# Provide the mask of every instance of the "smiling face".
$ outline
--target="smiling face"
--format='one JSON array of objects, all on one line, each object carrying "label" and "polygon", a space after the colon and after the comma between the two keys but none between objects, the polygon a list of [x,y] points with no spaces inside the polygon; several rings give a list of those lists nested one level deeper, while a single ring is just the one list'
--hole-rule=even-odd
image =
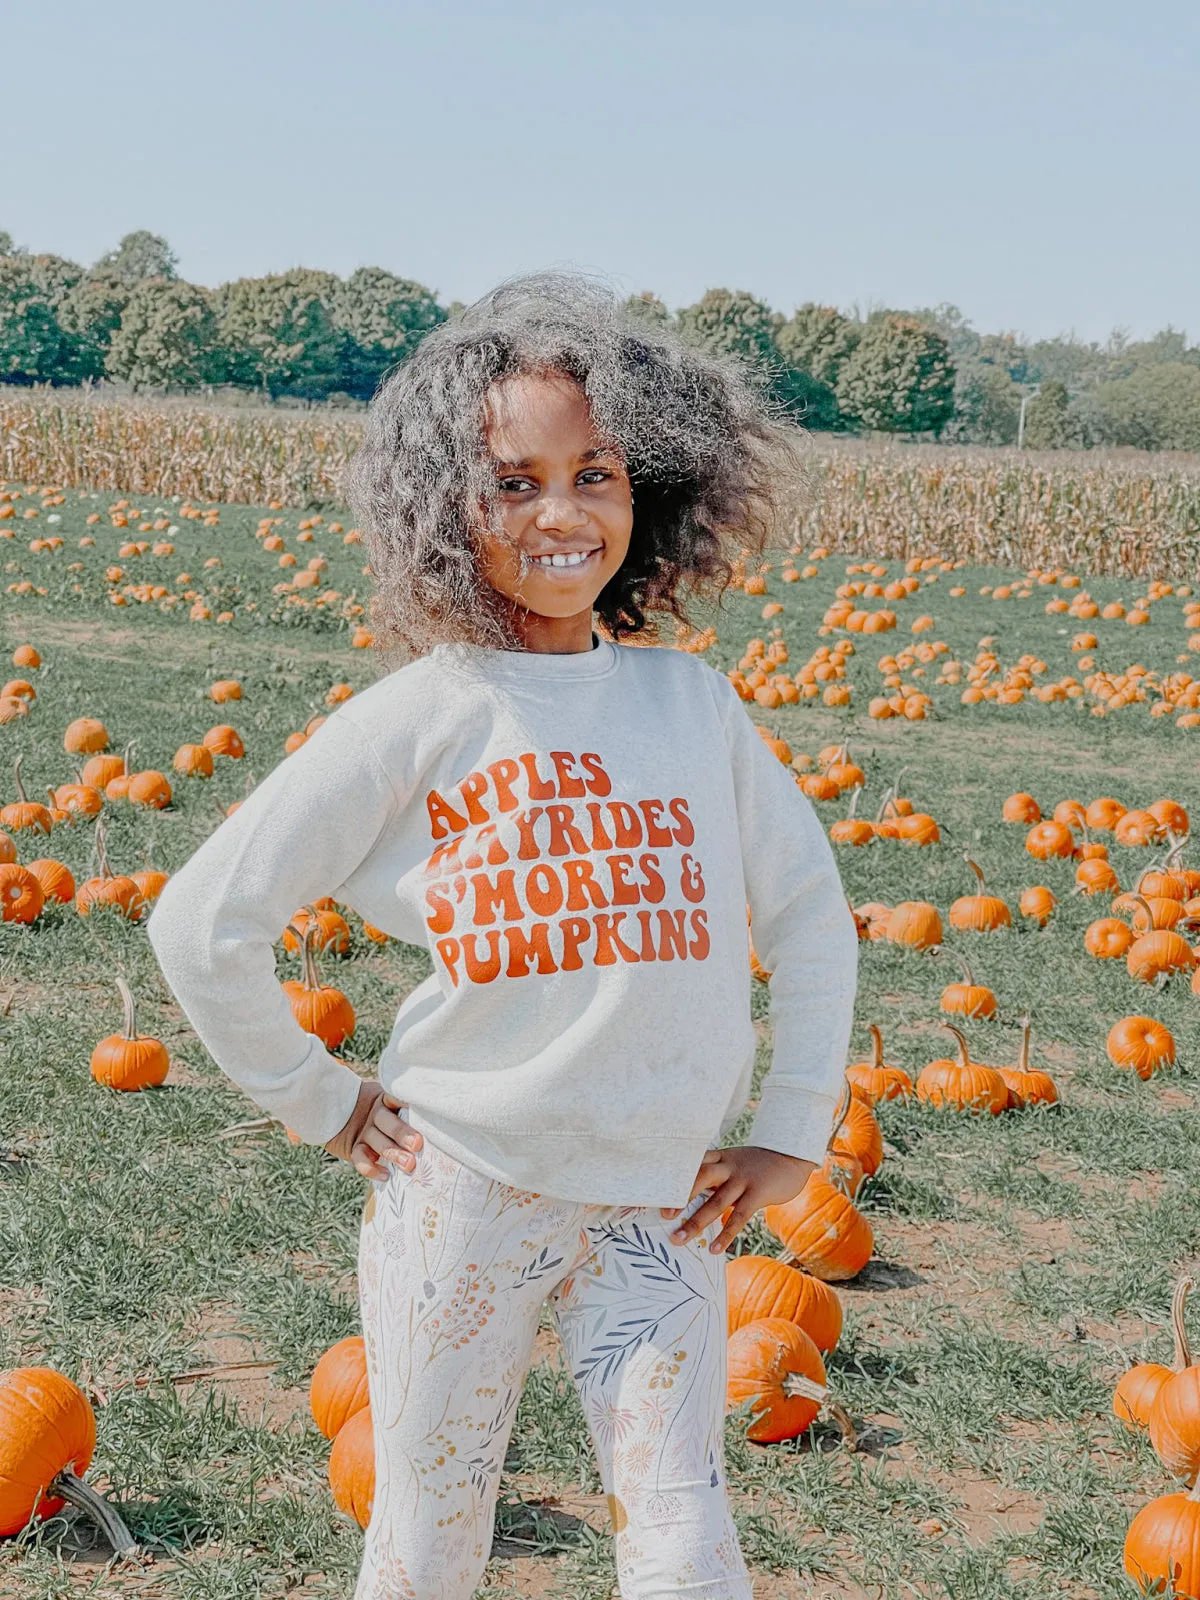
[{"label": "smiling face", "polygon": [[628,552],[633,521],[630,481],[624,463],[597,435],[584,391],[568,376],[517,375],[493,385],[488,398],[483,432],[496,472],[496,505],[501,534],[486,530],[479,537],[480,568],[487,582],[511,602],[513,619],[526,650],[561,653],[585,651],[591,647],[592,613],[596,598],[620,568]]}]

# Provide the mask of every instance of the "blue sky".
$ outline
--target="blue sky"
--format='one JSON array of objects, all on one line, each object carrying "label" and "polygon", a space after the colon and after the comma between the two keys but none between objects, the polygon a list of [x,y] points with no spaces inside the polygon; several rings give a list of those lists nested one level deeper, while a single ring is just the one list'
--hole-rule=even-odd
[{"label": "blue sky", "polygon": [[305,264],[343,272],[374,263],[430,284],[444,298],[471,298],[518,269],[568,263],[604,273],[626,290],[652,288],[676,307],[715,285],[750,289],[786,312],[807,298],[843,306],[957,304],[979,328],[1103,338],[1117,324],[1143,336],[1171,321],[1200,341],[1200,8],[1186,0],[1000,0],[487,0],[285,0],[210,0],[198,7],[142,0],[6,8],[0,224],[26,246],[90,262],[125,231],[143,226],[168,236],[188,277],[205,284]]}]

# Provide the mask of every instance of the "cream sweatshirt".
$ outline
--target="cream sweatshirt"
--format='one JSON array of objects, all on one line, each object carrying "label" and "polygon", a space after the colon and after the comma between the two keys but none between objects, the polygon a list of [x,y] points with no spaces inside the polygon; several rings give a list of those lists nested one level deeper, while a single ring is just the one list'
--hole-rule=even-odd
[{"label": "cream sweatshirt", "polygon": [[298,906],[327,894],[399,940],[428,947],[434,970],[400,1005],[378,1076],[426,1137],[481,1173],[555,1197],[605,1205],[681,1206],[705,1152],[732,1124],[747,1101],[756,1046],[750,1013],[746,910],[752,908],[755,949],[770,978],[775,1053],[747,1142],[820,1162],[842,1082],[856,979],[857,939],[830,847],[809,801],[759,736],[727,679],[688,652],[597,642],[590,652],[550,655],[443,644],[344,703],[265,778],[169,881],[146,926],[165,978],[211,1057],[251,1098],[309,1142],[324,1143],[346,1124],[361,1080],[297,1023],[275,974],[274,944]]}]

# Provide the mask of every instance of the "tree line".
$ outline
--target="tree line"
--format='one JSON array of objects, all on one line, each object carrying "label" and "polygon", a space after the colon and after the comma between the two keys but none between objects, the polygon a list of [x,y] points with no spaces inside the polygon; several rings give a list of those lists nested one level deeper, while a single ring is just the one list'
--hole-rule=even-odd
[{"label": "tree line", "polygon": [[[980,334],[953,305],[853,314],[808,302],[786,316],[745,290],[715,289],[674,312],[649,292],[631,298],[628,309],[641,318],[675,325],[684,337],[750,364],[786,411],[815,431],[912,435],[960,443],[1015,444],[1037,449],[1127,445],[1148,449],[1200,450],[1200,349],[1171,327],[1140,343],[1117,331],[1103,345],[1065,336],[1030,343],[1013,334]],[[90,267],[20,248],[0,230],[0,381],[14,384],[120,383],[137,392],[245,391],[279,403],[365,403],[387,370],[410,354],[425,333],[459,311],[421,284],[378,268],[361,268],[346,277],[304,267],[206,288],[183,280],[167,240],[146,231],[132,233]]]}]

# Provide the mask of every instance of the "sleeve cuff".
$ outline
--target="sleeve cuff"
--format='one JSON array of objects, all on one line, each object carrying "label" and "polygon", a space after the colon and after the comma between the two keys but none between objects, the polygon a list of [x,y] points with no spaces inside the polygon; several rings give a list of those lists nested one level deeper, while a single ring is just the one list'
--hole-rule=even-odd
[{"label": "sleeve cuff", "polygon": [[284,1079],[273,1084],[269,1099],[257,1098],[263,1110],[276,1117],[306,1144],[324,1145],[345,1126],[355,1107],[363,1080],[355,1071],[332,1055],[314,1034],[309,1052]]},{"label": "sleeve cuff", "polygon": [[837,1099],[802,1089],[791,1089],[766,1085],[755,1115],[746,1143],[820,1165],[824,1159],[833,1124]]}]

